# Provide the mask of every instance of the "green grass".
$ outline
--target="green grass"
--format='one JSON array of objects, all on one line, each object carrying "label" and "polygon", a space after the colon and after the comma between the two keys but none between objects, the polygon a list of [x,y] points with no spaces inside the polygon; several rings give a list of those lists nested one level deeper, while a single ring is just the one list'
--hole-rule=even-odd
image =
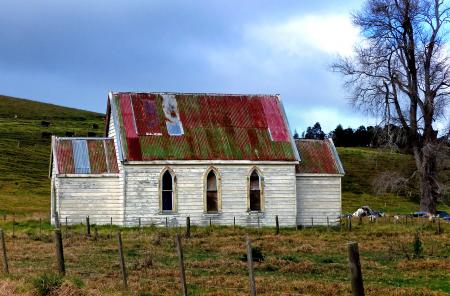
[{"label": "green grass", "polygon": [[[51,140],[42,136],[42,132],[63,136],[68,132],[81,136],[87,136],[87,132],[94,132],[101,136],[103,132],[104,123],[102,114],[15,98],[0,96],[0,209],[0,213],[24,215],[35,213],[44,213],[49,212],[49,195],[50,183],[48,178]],[[41,125],[42,120],[50,122],[50,126],[46,127]],[[92,128],[94,124],[98,125],[97,129]]]},{"label": "green grass", "polygon": [[[343,212],[353,212],[361,206],[367,205],[374,209],[381,210],[386,212],[404,214],[419,210],[419,191],[417,175],[414,174],[416,170],[415,163],[412,155],[399,153],[388,149],[376,149],[356,147],[352,148],[339,147],[337,149],[346,173],[342,181],[342,193],[343,191],[342,206]],[[372,185],[374,178],[384,172],[394,172],[398,172],[403,178],[412,178],[408,188],[410,196],[398,195],[393,193],[389,193],[382,195],[376,195]],[[450,186],[450,169],[445,165],[440,167],[440,173],[439,178],[441,182]],[[440,202],[437,209],[449,211],[450,207],[449,200],[447,196],[447,203]],[[448,157],[442,164],[445,162],[450,163]]]}]

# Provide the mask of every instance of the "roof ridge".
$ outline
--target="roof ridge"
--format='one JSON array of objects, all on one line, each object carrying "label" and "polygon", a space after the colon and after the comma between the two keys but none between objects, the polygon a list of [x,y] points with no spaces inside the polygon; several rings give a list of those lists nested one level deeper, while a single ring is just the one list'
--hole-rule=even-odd
[{"label": "roof ridge", "polygon": [[111,93],[114,95],[121,94],[157,94],[164,95],[162,94],[168,95],[166,94],[173,95],[197,95],[218,96],[247,96],[245,97],[254,96],[261,96],[280,97],[280,94],[276,93],[219,93],[197,92],[163,92],[157,91],[153,92],[139,91],[130,91],[122,92],[120,91],[116,92],[112,91]]},{"label": "roof ridge", "polygon": [[58,140],[113,140],[113,138],[111,137],[63,137],[55,136],[55,139]]}]

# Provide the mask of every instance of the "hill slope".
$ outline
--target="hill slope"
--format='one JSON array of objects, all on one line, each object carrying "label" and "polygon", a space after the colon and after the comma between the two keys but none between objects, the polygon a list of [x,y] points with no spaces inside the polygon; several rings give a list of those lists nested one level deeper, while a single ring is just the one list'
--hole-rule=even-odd
[{"label": "hill slope", "polygon": [[[50,150],[50,133],[63,136],[67,133],[72,133],[79,136],[87,136],[88,132],[95,133],[100,136],[103,134],[104,122],[102,114],[81,110],[10,97],[0,96],[0,214],[7,213],[27,214],[36,213],[43,214],[49,212],[49,201],[50,183],[48,177],[48,173]],[[407,177],[411,176],[415,169],[414,162],[412,156],[393,152],[386,150],[362,148],[338,148],[346,173],[343,179],[343,212],[352,212],[360,206],[365,205],[391,212],[404,213],[413,211],[418,209],[418,203],[402,196],[391,194],[376,197],[372,192],[372,181],[379,174],[386,171],[397,171],[400,175]],[[442,178],[450,181],[450,166],[443,174]],[[440,205],[440,209],[450,209],[445,205]],[[417,192],[417,187],[410,190]]]},{"label": "hill slope", "polygon": [[102,135],[104,123],[102,114],[27,100],[0,96],[0,212],[15,213],[22,214],[36,212],[42,213],[49,212],[49,186],[48,171],[50,152],[50,133],[63,136],[67,133],[74,133],[75,135],[86,136],[89,131]]}]

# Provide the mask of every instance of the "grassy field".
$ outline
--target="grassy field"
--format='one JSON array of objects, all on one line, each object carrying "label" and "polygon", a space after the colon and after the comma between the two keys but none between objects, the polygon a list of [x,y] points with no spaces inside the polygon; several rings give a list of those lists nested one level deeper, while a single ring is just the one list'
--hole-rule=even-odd
[{"label": "grassy field", "polygon": [[[64,279],[54,275],[56,267],[52,229],[47,219],[49,210],[49,188],[48,171],[50,151],[49,133],[64,136],[67,132],[84,137],[89,131],[101,135],[104,127],[103,115],[69,108],[0,96],[0,197],[0,215],[6,214],[6,222],[0,217],[0,228],[5,229],[11,275],[0,275],[0,295],[35,295],[45,283],[55,288],[51,295],[179,295],[177,260],[173,238],[177,229],[122,229],[130,289],[127,293],[121,290],[116,239],[108,236],[118,228],[99,227],[99,239],[85,237],[82,226],[63,228],[67,275]],[[450,271],[450,224],[442,224],[444,234],[435,234],[436,226],[427,223],[410,225],[386,223],[380,220],[375,224],[353,222],[353,230],[317,228],[300,230],[283,229],[281,235],[275,237],[273,229],[251,229],[219,227],[207,228],[193,228],[192,238],[184,241],[188,288],[191,295],[248,295],[246,262],[241,259],[245,252],[245,239],[248,234],[264,256],[264,260],[255,264],[258,295],[350,295],[350,289],[346,250],[346,243],[351,240],[359,242],[366,290],[367,295],[450,295],[449,275]],[[418,210],[417,199],[393,194],[375,195],[372,186],[373,179],[385,171],[395,171],[405,177],[410,177],[415,170],[412,156],[385,150],[362,148],[337,148],[347,174],[343,179],[343,212],[352,212],[363,205],[391,213],[407,213]],[[418,256],[414,256],[414,238],[418,231],[423,249]],[[444,169],[439,177],[450,182],[450,170]],[[439,204],[439,209],[450,210],[449,205]],[[44,218],[41,233],[38,218]],[[42,121],[51,123],[47,128]],[[11,221],[15,212],[15,223]],[[412,192],[417,192],[413,185]]]},{"label": "grassy field", "polygon": [[[386,223],[381,219],[374,225],[365,220],[361,226],[354,220],[351,232],[345,229],[308,228],[302,230],[282,229],[280,235],[274,235],[274,229],[248,229],[227,227],[193,228],[190,240],[183,238],[183,245],[189,295],[248,295],[248,282],[246,261],[244,257],[246,235],[251,238],[254,246],[262,252],[263,260],[255,263],[256,282],[258,295],[351,295],[346,245],[348,241],[359,241],[363,277],[367,295],[450,295],[450,224],[441,224],[444,234],[436,235],[436,226],[421,220],[409,225]],[[85,236],[83,225],[63,230],[67,276],[63,279],[53,275],[54,295],[179,295],[178,259],[173,238],[177,230],[184,234],[184,229],[157,229],[153,227],[123,229],[124,252],[129,278],[129,291],[123,293],[118,259],[117,241],[115,237],[116,228],[100,227],[97,238]],[[15,225],[16,239],[11,238],[12,222],[8,221],[0,224],[8,233],[7,244],[11,275],[0,275],[0,295],[30,295],[50,281],[44,274],[51,275],[57,271],[50,225],[44,224],[41,235],[37,221],[25,221]],[[422,250],[414,253],[415,232],[419,233]]]}]

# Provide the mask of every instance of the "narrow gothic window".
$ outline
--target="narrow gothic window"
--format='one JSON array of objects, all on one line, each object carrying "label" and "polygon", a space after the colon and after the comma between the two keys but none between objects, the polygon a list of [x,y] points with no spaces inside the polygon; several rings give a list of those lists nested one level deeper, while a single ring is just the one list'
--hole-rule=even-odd
[{"label": "narrow gothic window", "polygon": [[261,211],[261,190],[260,177],[255,169],[251,174],[250,177],[250,211]]},{"label": "narrow gothic window", "polygon": [[207,212],[218,212],[218,190],[217,177],[214,171],[212,169],[208,174],[207,176],[206,193],[207,196],[206,201],[207,206],[206,207]]},{"label": "narrow gothic window", "polygon": [[162,211],[173,211],[173,187],[174,189],[173,182],[173,178],[170,172],[166,171],[163,175],[162,180]]}]

